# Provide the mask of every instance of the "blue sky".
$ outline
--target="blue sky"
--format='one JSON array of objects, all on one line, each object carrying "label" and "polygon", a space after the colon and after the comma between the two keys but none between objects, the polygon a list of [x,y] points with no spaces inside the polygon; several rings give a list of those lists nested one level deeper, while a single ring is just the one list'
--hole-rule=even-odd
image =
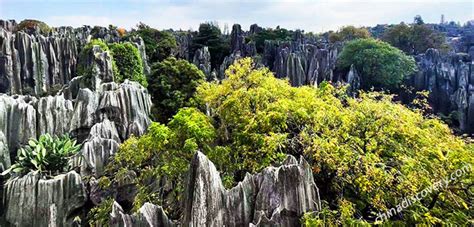
[{"label": "blue sky", "polygon": [[162,29],[172,28],[177,29],[197,29],[200,22],[211,21],[217,21],[222,28],[226,23],[230,27],[235,23],[240,23],[246,30],[251,24],[256,23],[264,27],[275,27],[279,25],[286,28],[317,32],[337,29],[344,25],[352,25],[361,26],[387,23],[412,22],[414,15],[421,15],[426,22],[440,22],[441,13],[445,15],[446,20],[464,22],[474,19],[474,0],[362,0],[271,0],[257,1],[245,0],[241,1],[233,0],[181,0],[177,1],[151,0],[123,0],[119,1],[103,0],[0,0],[0,18],[21,20],[26,18],[42,20],[53,26],[68,25],[77,27],[85,24],[106,26],[112,24],[129,29],[141,21],[154,27]]}]

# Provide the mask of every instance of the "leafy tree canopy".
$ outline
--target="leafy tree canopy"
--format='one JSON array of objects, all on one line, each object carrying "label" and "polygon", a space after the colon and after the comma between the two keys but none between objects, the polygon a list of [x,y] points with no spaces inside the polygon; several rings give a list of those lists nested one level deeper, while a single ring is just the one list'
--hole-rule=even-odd
[{"label": "leafy tree canopy", "polygon": [[371,37],[370,32],[365,28],[357,28],[353,26],[346,26],[337,31],[338,32],[333,32],[329,34],[329,41],[332,43],[344,41],[348,41],[356,39],[360,39],[369,38]]},{"label": "leafy tree canopy", "polygon": [[379,89],[397,89],[405,77],[416,71],[416,64],[413,58],[404,54],[403,52],[396,48],[385,42],[373,39],[358,39],[349,42],[345,45],[341,53],[338,58],[338,66],[344,69],[349,69],[351,65],[354,65],[357,70],[361,75],[361,88],[367,90],[372,88]]},{"label": "leafy tree canopy", "polygon": [[154,113],[155,119],[161,122],[167,122],[169,118],[173,116],[179,109],[190,104],[190,100],[196,90],[197,86],[205,80],[205,76],[203,72],[199,70],[196,66],[184,60],[178,60],[173,57],[170,57],[161,62],[155,63],[152,67],[152,73],[148,77],[149,90],[154,104]]},{"label": "leafy tree canopy", "polygon": [[170,32],[166,31],[160,31],[140,22],[140,24],[128,35],[136,35],[140,36],[144,40],[147,56],[150,62],[152,63],[163,60],[172,55],[174,51],[177,47],[176,39]]},{"label": "leafy tree canopy", "polygon": [[144,74],[143,62],[139,52],[138,48],[128,41],[124,43],[113,43],[109,44],[110,50],[116,65],[118,69],[118,75],[114,75],[117,82],[122,82],[126,79],[138,82],[145,87],[148,85],[146,78]]},{"label": "leafy tree canopy", "polygon": [[418,54],[425,53],[427,49],[431,48],[435,48],[444,51],[448,51],[449,47],[446,42],[445,38],[443,34],[439,32],[434,30],[423,23],[421,18],[417,20],[415,17],[415,23],[410,25],[405,24],[401,23],[390,28],[385,31],[382,36],[382,40],[389,43],[394,46],[402,50],[406,53],[415,55]]},{"label": "leafy tree canopy", "polygon": [[[221,82],[206,82],[198,87],[196,96],[197,104],[206,114],[195,108],[181,108],[167,125],[155,123],[150,127],[148,133],[139,138],[132,137],[123,144],[110,167],[116,183],[130,178],[139,187],[135,207],[149,201],[164,206],[173,217],[179,217],[181,211],[176,202],[183,198],[183,175],[194,152],[200,150],[207,154],[224,176],[224,182],[227,187],[242,179],[246,172],[254,172],[272,164],[278,163],[286,154],[303,155],[310,161],[320,193],[326,204],[322,212],[305,216],[305,222],[310,224],[319,223],[338,225],[356,223],[362,224],[373,223],[378,212],[384,212],[395,207],[407,196],[413,195],[445,178],[458,169],[474,163],[473,149],[469,149],[462,140],[452,135],[448,127],[438,120],[424,118],[421,113],[392,102],[391,97],[380,93],[362,93],[359,98],[348,97],[345,91],[324,83],[317,88],[309,86],[293,87],[285,80],[276,79],[267,68],[255,68],[250,57],[238,61],[226,71],[227,78]],[[392,216],[388,222],[407,224],[428,224],[465,223],[472,219],[473,204],[470,200],[473,171],[451,181],[447,188],[429,193],[420,201]],[[173,189],[171,193],[163,191],[163,185],[157,185],[151,179],[164,176]]]},{"label": "leafy tree canopy", "polygon": [[209,50],[211,57],[211,67],[216,68],[220,65],[225,57],[230,54],[230,41],[225,39],[221,32],[220,28],[216,24],[212,23],[203,23],[199,25],[199,29],[197,33],[193,38],[190,48],[192,54],[194,54],[197,49],[207,46]]}]

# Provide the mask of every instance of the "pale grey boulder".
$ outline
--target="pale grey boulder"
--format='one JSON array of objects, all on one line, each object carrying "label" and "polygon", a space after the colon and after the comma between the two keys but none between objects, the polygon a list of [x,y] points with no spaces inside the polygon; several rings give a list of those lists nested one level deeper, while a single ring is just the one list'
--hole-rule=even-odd
[{"label": "pale grey boulder", "polygon": [[111,227],[171,227],[176,226],[167,216],[161,207],[150,203],[146,203],[141,207],[137,213],[131,215],[125,214],[123,209],[115,200],[112,209],[110,224]]},{"label": "pale grey boulder", "polygon": [[[10,167],[11,163],[10,156],[10,152],[9,152],[7,140],[3,133],[3,132],[0,131],[0,173],[4,171]],[[2,187],[0,184],[0,188]]]},{"label": "pale grey boulder", "polygon": [[211,56],[207,46],[206,46],[199,49],[194,53],[193,64],[197,66],[206,76],[206,77],[208,80],[212,80],[214,78],[211,78]]},{"label": "pale grey boulder", "polygon": [[253,225],[262,226],[266,225],[289,226],[298,226],[300,219],[305,212],[316,211],[321,208],[318,189],[314,182],[309,164],[303,158],[299,162],[293,157],[289,157],[280,167],[269,167],[254,175],[247,174],[243,181],[230,190],[226,190],[222,184],[220,176],[213,163],[208,160],[206,156],[199,152],[194,156],[191,164],[185,199],[185,206],[183,222],[183,226],[246,226]]},{"label": "pale grey boulder", "polygon": [[69,133],[70,125],[70,121],[74,111],[73,104],[72,100],[66,100],[62,94],[55,96],[50,96],[39,98],[36,105],[37,115],[38,135],[40,135],[48,133],[52,135],[61,135]]},{"label": "pale grey boulder", "polygon": [[24,176],[11,179],[6,182],[3,197],[3,206],[5,210],[5,220],[7,224],[14,226],[71,226],[75,217],[75,213],[79,208],[83,207],[87,199],[87,194],[81,179],[80,175],[73,171],[56,176],[51,179],[43,179],[38,172],[31,172]]}]

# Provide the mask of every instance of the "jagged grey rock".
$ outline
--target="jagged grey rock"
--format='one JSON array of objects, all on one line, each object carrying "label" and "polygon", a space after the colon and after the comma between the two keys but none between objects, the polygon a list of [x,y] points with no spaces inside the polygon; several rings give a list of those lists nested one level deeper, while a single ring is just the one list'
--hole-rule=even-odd
[{"label": "jagged grey rock", "polygon": [[208,80],[212,80],[214,78],[211,78],[211,56],[207,46],[197,49],[194,55],[193,64],[197,66],[201,71],[203,71],[206,76]]},{"label": "jagged grey rock", "polygon": [[419,69],[419,71],[409,79],[408,84],[414,86],[416,90],[426,90],[430,92],[430,102],[433,106],[433,110],[438,113],[442,113],[448,115],[453,112],[457,112],[459,124],[461,131],[470,133],[474,132],[474,74],[473,65],[468,55],[459,53],[444,55],[437,50],[433,49],[428,49],[425,54],[422,54],[416,57]]},{"label": "jagged grey rock", "polygon": [[190,168],[189,179],[187,185],[183,223],[186,226],[245,226],[254,225],[263,226],[267,225],[278,226],[298,226],[301,217],[305,212],[318,210],[321,208],[318,189],[314,182],[309,164],[303,158],[298,162],[292,155],[279,167],[269,167],[254,175],[247,174],[243,181],[230,190],[226,190],[222,184],[220,176],[213,163],[209,161],[204,154],[197,152],[193,158]]},{"label": "jagged grey rock", "polygon": [[338,52],[338,48],[334,46],[330,46],[326,48],[319,48],[318,46],[311,44],[303,44],[297,41],[293,42],[266,41],[265,44],[263,63],[267,66],[271,67],[277,78],[289,78],[290,82],[293,86],[310,85],[315,85],[324,80],[329,81],[333,81],[333,70],[335,69]]},{"label": "jagged grey rock", "polygon": [[21,94],[30,94],[39,95],[50,92],[55,92],[58,86],[66,84],[75,74],[78,51],[77,41],[68,36],[53,36],[45,37],[39,34],[29,34],[20,31],[16,33],[0,28],[0,82],[2,82],[0,88],[0,93]]},{"label": "jagged grey rock", "polygon": [[[3,132],[0,131],[0,173],[9,168],[11,164],[10,155],[6,138],[3,133]],[[0,187],[1,188],[2,188],[1,184]]]},{"label": "jagged grey rock", "polygon": [[354,65],[351,65],[350,69],[347,76],[347,83],[349,84],[348,93],[352,95],[354,95],[360,87],[360,81],[361,79]]},{"label": "jagged grey rock", "polygon": [[39,173],[35,172],[31,172],[23,177],[19,177],[8,180],[5,186],[3,197],[3,206],[5,209],[5,220],[9,225],[18,226],[72,226],[73,219],[76,211],[84,205],[87,199],[87,194],[80,175],[73,171],[59,175],[51,179],[43,179]]},{"label": "jagged grey rock", "polygon": [[123,209],[118,203],[114,201],[112,209],[111,217],[110,226],[117,227],[171,227],[176,226],[167,216],[163,210],[161,206],[154,205],[150,203],[146,203],[140,208],[138,212],[132,215],[125,214]]}]

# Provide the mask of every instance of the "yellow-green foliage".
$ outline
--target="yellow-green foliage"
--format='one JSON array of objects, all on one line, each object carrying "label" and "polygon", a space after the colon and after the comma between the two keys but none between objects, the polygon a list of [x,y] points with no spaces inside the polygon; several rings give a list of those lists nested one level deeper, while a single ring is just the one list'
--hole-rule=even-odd
[{"label": "yellow-green foliage", "polygon": [[[346,97],[345,91],[323,82],[318,88],[307,86],[291,87],[288,81],[276,79],[267,68],[256,69],[250,57],[238,61],[226,71],[227,79],[220,82],[206,82],[197,88],[196,102],[209,116],[194,108],[182,108],[167,125],[153,123],[146,134],[140,138],[133,137],[124,143],[117,154],[111,168],[118,171],[114,179],[123,179],[132,170],[139,176],[134,179],[139,191],[135,201],[135,209],[147,201],[163,205],[172,216],[179,217],[182,208],[177,205],[183,197],[183,183],[189,160],[197,149],[206,153],[222,173],[226,186],[231,186],[235,180],[241,180],[246,172],[254,172],[272,164],[278,163],[286,154],[303,155],[310,161],[322,198],[328,202],[322,212],[305,215],[304,223],[318,225],[364,225],[374,222],[377,213],[393,208],[405,197],[414,195],[467,164],[473,165],[473,150],[467,148],[464,142],[452,134],[448,127],[438,120],[424,118],[420,112],[415,112],[391,101],[391,97],[380,93],[363,93],[357,98]],[[471,172],[452,182],[446,190],[430,193],[420,202],[408,207],[386,223],[427,224],[465,223],[473,217],[469,191],[473,176]],[[174,190],[165,197],[159,186],[149,183],[166,176],[168,185],[172,185]]]}]

